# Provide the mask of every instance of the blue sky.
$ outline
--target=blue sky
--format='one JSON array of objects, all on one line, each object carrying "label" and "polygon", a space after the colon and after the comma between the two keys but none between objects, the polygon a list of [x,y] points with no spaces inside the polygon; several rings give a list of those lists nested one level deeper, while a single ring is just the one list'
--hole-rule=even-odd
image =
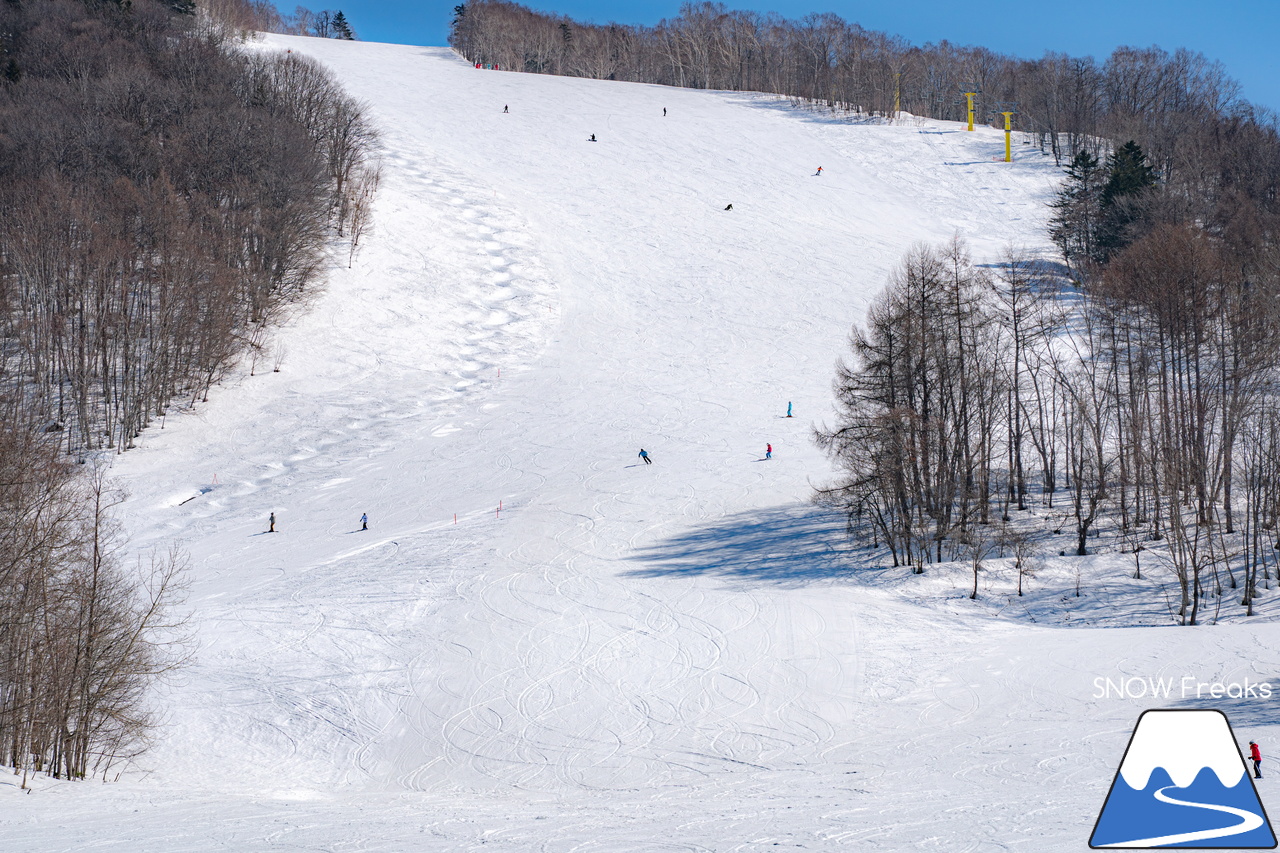
[{"label": "blue sky", "polygon": [[[1105,58],[1117,45],[1187,47],[1224,63],[1231,76],[1241,83],[1243,95],[1255,103],[1280,111],[1280,0],[1076,0],[1066,3],[1033,3],[1022,0],[985,0],[969,4],[946,0],[878,0],[872,3],[843,0],[779,0],[772,2],[725,2],[729,8],[776,12],[792,19],[816,12],[833,12],[864,27],[900,35],[917,44],[945,39],[962,44],[983,45],[998,52],[1034,58],[1049,50]],[[341,8],[364,40],[429,45],[445,45],[452,10],[459,0],[330,0],[334,5],[303,3],[314,8]],[[599,23],[651,24],[679,13],[679,0],[558,0],[523,4],[535,9]],[[291,8],[286,1],[278,3],[282,11]]]}]

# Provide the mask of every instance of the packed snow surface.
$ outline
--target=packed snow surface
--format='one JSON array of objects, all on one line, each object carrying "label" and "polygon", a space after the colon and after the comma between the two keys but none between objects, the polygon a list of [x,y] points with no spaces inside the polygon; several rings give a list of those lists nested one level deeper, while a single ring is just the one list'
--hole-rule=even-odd
[{"label": "packed snow surface", "polygon": [[[396,851],[1083,850],[1139,712],[1150,706],[1223,707],[1241,735],[1269,743],[1271,701],[1098,697],[1095,678],[1193,677],[1204,682],[1274,678],[1279,631],[1265,621],[1207,628],[1065,628],[998,613],[1019,608],[1010,580],[991,575],[977,604],[952,589],[965,580],[877,574],[850,560],[842,522],[809,504],[813,488],[832,475],[810,432],[832,416],[830,382],[851,328],[909,246],[962,237],[982,264],[1011,244],[1044,250],[1047,208],[1062,171],[1025,144],[1004,164],[1002,133],[935,121],[859,122],[772,97],[477,70],[447,50],[271,36],[264,49],[290,49],[320,58],[368,108],[383,137],[383,178],[373,225],[350,266],[338,249],[330,281],[278,336],[272,351],[215,390],[209,401],[152,429],[114,467],[130,494],[121,518],[138,553],[179,540],[191,555],[193,663],[156,698],[166,722],[141,764],[112,784],[0,781],[0,845],[6,851]],[[1060,600],[1062,614],[1099,597]]]}]

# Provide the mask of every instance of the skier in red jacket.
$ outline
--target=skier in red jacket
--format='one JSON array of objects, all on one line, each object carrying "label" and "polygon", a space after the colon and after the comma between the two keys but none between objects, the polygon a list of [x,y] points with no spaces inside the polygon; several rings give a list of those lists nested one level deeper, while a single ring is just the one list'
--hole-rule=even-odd
[{"label": "skier in red jacket", "polygon": [[1260,764],[1262,759],[1258,745],[1254,741],[1250,741],[1250,749],[1251,757],[1254,766],[1255,778],[1262,778],[1260,771]]}]

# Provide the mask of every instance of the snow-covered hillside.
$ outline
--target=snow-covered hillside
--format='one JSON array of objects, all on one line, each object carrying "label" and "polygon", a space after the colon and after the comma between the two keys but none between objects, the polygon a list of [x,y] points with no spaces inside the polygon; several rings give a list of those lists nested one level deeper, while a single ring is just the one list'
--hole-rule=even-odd
[{"label": "snow-covered hillside", "polygon": [[1005,165],[1002,133],[947,123],[855,124],[764,97],[476,70],[447,50],[271,36],[267,46],[317,56],[370,108],[386,149],[374,228],[348,270],[343,253],[326,289],[279,336],[274,354],[117,460],[116,473],[132,494],[122,518],[137,550],[180,540],[192,555],[194,663],[159,699],[167,723],[140,770],[111,785],[42,782],[28,795],[0,776],[0,846],[6,851],[492,850],[496,851],[1083,850],[1139,712],[1150,706],[1223,707],[1240,735],[1275,743],[1270,702],[1096,698],[1095,677],[1192,675],[1202,682],[1271,678],[1280,630],[1269,624],[1194,629],[1051,629],[913,602],[910,588],[864,583],[844,557],[843,524],[807,503],[831,468],[810,440],[812,424],[831,418],[830,383],[851,325],[911,244],[962,236],[983,263],[1011,244],[1044,249],[1044,222],[1060,170],[1027,146]]}]

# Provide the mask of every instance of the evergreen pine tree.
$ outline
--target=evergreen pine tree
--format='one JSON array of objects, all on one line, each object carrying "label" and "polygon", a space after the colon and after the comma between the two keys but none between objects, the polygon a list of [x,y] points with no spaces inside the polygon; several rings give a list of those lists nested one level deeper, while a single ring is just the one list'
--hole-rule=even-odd
[{"label": "evergreen pine tree", "polygon": [[345,16],[343,12],[339,9],[333,17],[331,25],[334,37],[338,39],[347,40],[356,40],[356,36]]},{"label": "evergreen pine tree", "polygon": [[1143,195],[1156,184],[1155,170],[1148,164],[1141,148],[1131,139],[1110,156],[1108,163],[1109,177],[1101,192],[1100,201],[1102,220],[1098,234],[1097,245],[1101,259],[1106,260],[1131,242],[1130,227],[1139,217],[1139,207]]},{"label": "evergreen pine tree", "polygon": [[1140,147],[1131,139],[1109,157],[1109,178],[1102,192],[1101,204],[1104,208],[1111,207],[1120,196],[1135,194],[1155,185],[1156,181],[1153,167],[1147,164],[1145,155]]},{"label": "evergreen pine tree", "polygon": [[1068,169],[1065,185],[1052,205],[1056,212],[1051,220],[1051,237],[1058,246],[1068,264],[1077,265],[1083,262],[1099,260],[1097,252],[1097,239],[1101,216],[1102,174],[1097,157],[1082,149],[1074,157]]}]

